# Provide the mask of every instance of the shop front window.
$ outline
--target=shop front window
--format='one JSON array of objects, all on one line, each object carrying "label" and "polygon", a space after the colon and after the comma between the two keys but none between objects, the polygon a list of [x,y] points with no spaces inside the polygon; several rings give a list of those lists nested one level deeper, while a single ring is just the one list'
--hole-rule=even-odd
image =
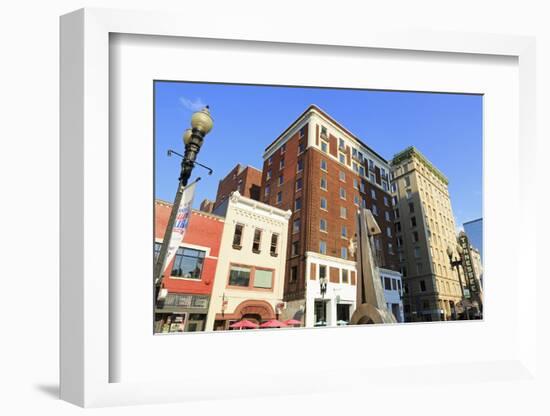
[{"label": "shop front window", "polygon": [[174,264],[171,272],[171,276],[200,280],[204,261],[205,252],[203,251],[181,247],[176,252]]}]

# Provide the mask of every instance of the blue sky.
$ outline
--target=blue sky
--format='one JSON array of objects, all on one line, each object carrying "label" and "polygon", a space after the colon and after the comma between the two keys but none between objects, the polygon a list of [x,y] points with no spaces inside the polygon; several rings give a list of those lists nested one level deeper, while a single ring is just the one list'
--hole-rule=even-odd
[{"label": "blue sky", "polygon": [[471,95],[286,87],[257,86],[171,82],[155,82],[155,110],[156,168],[155,187],[156,198],[173,201],[181,161],[176,157],[167,157],[166,152],[170,148],[183,154],[182,134],[189,125],[191,114],[208,103],[214,120],[213,130],[207,135],[197,160],[215,170],[211,177],[200,167],[194,168],[193,177],[201,176],[202,180],[197,187],[194,206],[198,207],[204,198],[214,199],[219,181],[238,163],[261,168],[263,150],[311,104],[316,104],[381,155],[389,160],[396,153],[411,145],[415,146],[449,178],[449,189],[457,226],[461,226],[463,222],[482,217],[482,96]]}]

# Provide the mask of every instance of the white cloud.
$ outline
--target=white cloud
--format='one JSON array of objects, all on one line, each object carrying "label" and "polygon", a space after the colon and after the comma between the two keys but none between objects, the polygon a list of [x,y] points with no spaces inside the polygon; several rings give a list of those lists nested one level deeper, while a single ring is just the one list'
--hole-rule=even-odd
[{"label": "white cloud", "polygon": [[204,108],[207,104],[203,103],[201,98],[197,98],[193,100],[185,97],[180,97],[180,101],[183,106],[188,110],[193,112],[198,111]]}]

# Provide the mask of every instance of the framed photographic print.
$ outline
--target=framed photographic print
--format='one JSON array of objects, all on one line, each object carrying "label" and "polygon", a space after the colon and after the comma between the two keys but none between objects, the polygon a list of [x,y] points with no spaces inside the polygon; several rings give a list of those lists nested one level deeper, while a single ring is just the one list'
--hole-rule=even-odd
[{"label": "framed photographic print", "polygon": [[[387,388],[398,379],[404,386],[426,382],[444,372],[452,375],[453,383],[529,379],[534,372],[535,324],[527,315],[534,305],[536,270],[519,274],[519,265],[536,230],[526,212],[530,160],[534,147],[534,41],[529,38],[475,34],[439,34],[366,31],[359,36],[292,29],[281,32],[274,26],[237,36],[223,19],[208,29],[171,14],[86,9],[61,17],[61,193],[61,333],[61,397],[82,407],[286,394]],[[514,221],[522,226],[510,226],[509,212],[518,213]],[[517,241],[512,253],[507,242]],[[515,173],[502,181],[504,171]]]}]

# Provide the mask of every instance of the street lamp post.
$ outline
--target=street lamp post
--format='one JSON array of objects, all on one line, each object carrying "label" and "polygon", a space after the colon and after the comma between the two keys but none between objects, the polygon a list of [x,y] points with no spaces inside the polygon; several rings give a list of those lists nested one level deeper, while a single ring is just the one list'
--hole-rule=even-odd
[{"label": "street lamp post", "polygon": [[[453,250],[449,245],[447,248],[447,253],[449,257],[451,268],[456,268],[458,274],[461,292],[463,301],[465,298],[464,287],[463,287],[461,275],[460,271],[460,267],[462,264],[462,247],[457,246],[457,250],[459,258],[453,260]],[[466,319],[469,320],[469,312],[466,304],[464,307],[466,315]]]},{"label": "street lamp post", "polygon": [[321,277],[320,280],[320,291],[322,298],[322,308],[323,314],[322,318],[323,326],[326,326],[326,310],[324,301],[324,297],[326,293],[327,289],[327,286],[326,277]]},{"label": "street lamp post", "polygon": [[156,288],[156,300],[158,296],[158,292],[162,286],[163,280],[163,268],[166,258],[170,239],[179,207],[183,196],[184,190],[188,182],[195,164],[199,164],[195,162],[198,154],[203,143],[204,138],[211,130],[213,126],[213,121],[209,111],[209,107],[207,105],[205,108],[194,113],[191,118],[191,127],[184,132],[183,139],[185,151],[181,165],[178,187],[160,250],[155,267],[154,275]]}]

